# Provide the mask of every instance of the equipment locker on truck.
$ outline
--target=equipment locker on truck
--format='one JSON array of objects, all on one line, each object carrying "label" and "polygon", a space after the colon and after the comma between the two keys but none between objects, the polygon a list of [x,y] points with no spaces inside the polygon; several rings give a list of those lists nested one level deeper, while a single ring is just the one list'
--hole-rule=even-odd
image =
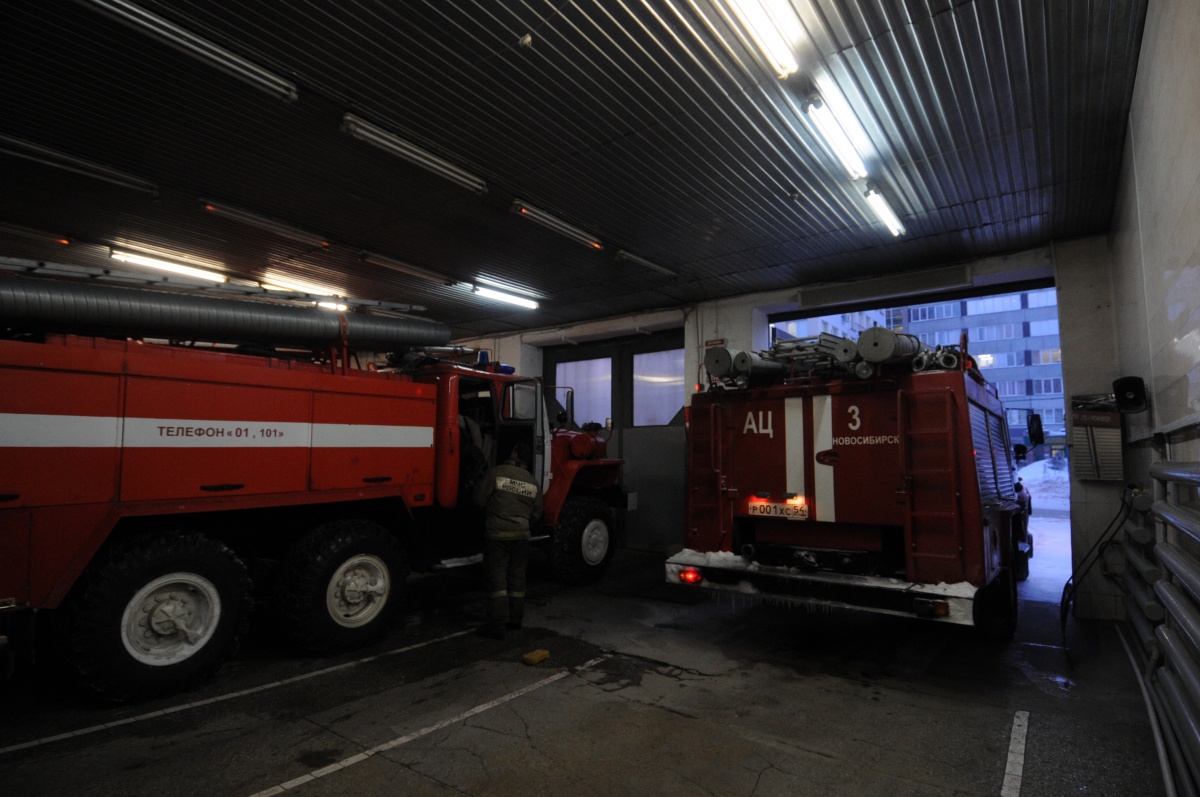
[{"label": "equipment locker on truck", "polygon": [[1013,563],[1022,553],[1013,536],[1013,516],[1017,512],[1005,412],[995,392],[978,373],[963,346],[931,350],[913,337],[874,327],[854,341],[825,334],[813,339],[783,342],[762,353],[709,349],[705,357],[709,389],[692,397],[687,420],[688,499],[685,549],[666,561],[667,581],[767,599],[844,607],[981,627],[988,635],[1007,639],[1015,631],[1017,606]]},{"label": "equipment locker on truck", "polygon": [[[562,579],[584,581],[598,577],[610,562],[622,498],[618,483],[621,461],[609,458],[596,432],[549,427],[541,380],[518,377],[500,363],[455,363],[447,328],[435,323],[271,303],[0,274],[0,598],[0,639],[29,638],[35,610],[50,610],[67,658],[85,684],[115,700],[143,699],[194,685],[215,672],[235,651],[253,609],[304,649],[320,652],[359,644],[383,632],[400,605],[406,573],[482,551],[483,519],[469,501],[474,481],[518,442],[531,444],[546,500],[540,541],[549,545],[552,570]],[[352,366],[361,352],[393,352],[361,369]]]}]

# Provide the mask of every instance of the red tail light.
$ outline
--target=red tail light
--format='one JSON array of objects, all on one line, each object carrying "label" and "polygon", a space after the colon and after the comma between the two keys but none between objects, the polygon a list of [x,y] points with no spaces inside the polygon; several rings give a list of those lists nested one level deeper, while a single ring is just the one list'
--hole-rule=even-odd
[{"label": "red tail light", "polygon": [[686,567],[680,570],[679,576],[680,581],[686,584],[698,584],[704,579],[699,569],[694,567]]}]

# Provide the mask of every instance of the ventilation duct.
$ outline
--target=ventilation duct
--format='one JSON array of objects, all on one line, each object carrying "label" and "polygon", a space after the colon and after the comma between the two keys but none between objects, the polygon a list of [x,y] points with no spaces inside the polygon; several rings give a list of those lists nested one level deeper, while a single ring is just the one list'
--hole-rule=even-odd
[{"label": "ventilation duct", "polygon": [[320,309],[138,289],[14,277],[0,279],[0,326],[26,331],[52,331],[124,336],[142,336],[220,342],[312,346],[337,344],[342,338],[344,322],[346,341],[354,348],[379,351],[449,343],[449,327],[433,322],[336,313]]}]

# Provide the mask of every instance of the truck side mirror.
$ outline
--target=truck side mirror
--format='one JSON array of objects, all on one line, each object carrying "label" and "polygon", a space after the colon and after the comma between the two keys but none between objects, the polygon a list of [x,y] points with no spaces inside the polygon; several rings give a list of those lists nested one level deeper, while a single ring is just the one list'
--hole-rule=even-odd
[{"label": "truck side mirror", "polygon": [[1027,420],[1027,433],[1032,446],[1038,446],[1044,444],[1045,441],[1041,417],[1037,414],[1030,414]]},{"label": "truck side mirror", "polygon": [[1013,448],[1014,457],[1016,461],[1020,462],[1024,461],[1028,452],[1028,448],[1022,444],[1015,444]]}]

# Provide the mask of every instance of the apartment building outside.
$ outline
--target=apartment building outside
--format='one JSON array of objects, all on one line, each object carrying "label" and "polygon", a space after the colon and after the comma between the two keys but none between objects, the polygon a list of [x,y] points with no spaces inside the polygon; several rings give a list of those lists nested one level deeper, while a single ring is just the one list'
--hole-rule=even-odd
[{"label": "apartment building outside", "polygon": [[968,350],[989,382],[995,385],[1006,408],[1013,443],[1026,439],[1028,416],[1035,413],[1041,416],[1047,443],[1030,453],[1030,460],[1066,456],[1065,413],[1056,291],[1053,287],[975,298],[938,301],[874,310],[831,314],[824,316],[773,322],[774,339],[807,338],[825,332],[856,340],[860,332],[877,324],[916,336],[930,347],[958,346],[965,330]]}]

